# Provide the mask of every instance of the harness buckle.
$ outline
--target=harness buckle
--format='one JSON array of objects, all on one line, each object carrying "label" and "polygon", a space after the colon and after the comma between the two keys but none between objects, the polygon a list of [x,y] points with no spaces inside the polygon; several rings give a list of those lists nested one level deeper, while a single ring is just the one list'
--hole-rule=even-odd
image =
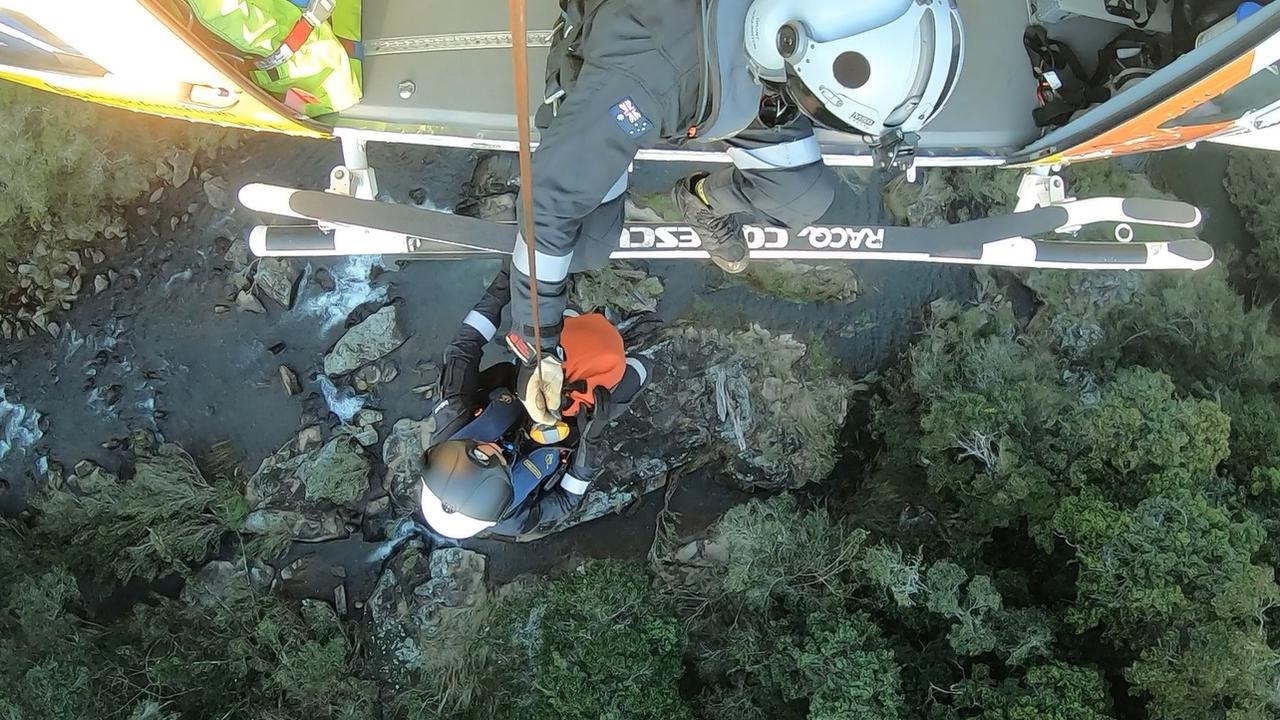
[{"label": "harness buckle", "polygon": [[303,17],[308,23],[314,27],[324,23],[331,17],[336,7],[336,0],[311,0],[303,13]]}]

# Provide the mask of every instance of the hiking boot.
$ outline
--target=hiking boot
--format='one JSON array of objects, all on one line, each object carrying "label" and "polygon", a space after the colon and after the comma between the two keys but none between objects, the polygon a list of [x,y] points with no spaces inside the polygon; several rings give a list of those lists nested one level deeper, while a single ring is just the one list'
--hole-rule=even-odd
[{"label": "hiking boot", "polygon": [[686,220],[698,231],[702,241],[702,248],[710,254],[712,261],[726,273],[739,274],[746,270],[749,262],[748,248],[742,233],[743,224],[737,220],[733,214],[723,215],[718,214],[698,197],[692,189],[695,183],[705,178],[707,174],[696,174],[678,182],[672,191],[673,203]]}]

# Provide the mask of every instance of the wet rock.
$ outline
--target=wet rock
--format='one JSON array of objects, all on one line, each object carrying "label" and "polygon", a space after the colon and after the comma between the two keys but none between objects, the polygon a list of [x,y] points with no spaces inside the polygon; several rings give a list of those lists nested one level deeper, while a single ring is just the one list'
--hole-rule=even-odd
[{"label": "wet rock", "polygon": [[348,605],[345,584],[339,583],[334,589],[334,608],[336,613],[339,618],[346,618],[348,614]]},{"label": "wet rock", "polygon": [[209,204],[214,208],[220,210],[224,210],[230,207],[230,199],[231,197],[226,180],[218,177],[213,177],[204,182],[203,188]]},{"label": "wet rock", "polygon": [[516,220],[517,216],[516,207],[518,199],[518,193],[504,193],[491,195],[475,200],[474,213],[476,217],[495,222],[508,222]]},{"label": "wet rock", "polygon": [[367,603],[368,623],[371,648],[378,664],[398,676],[429,658],[433,665],[447,667],[450,657],[460,657],[470,649],[469,639],[483,621],[488,592],[485,584],[486,560],[483,555],[459,548],[437,550],[425,558],[416,548],[408,547],[389,562]]},{"label": "wet rock", "polygon": [[373,426],[363,426],[352,431],[351,434],[362,447],[371,447],[377,444],[379,439],[378,431]]},{"label": "wet rock", "polygon": [[379,362],[364,366],[358,369],[352,378],[352,383],[359,392],[369,392],[384,384],[393,382],[399,375],[398,366],[393,362],[384,360]]},{"label": "wet rock", "polygon": [[107,275],[103,274],[99,274],[95,276],[93,281],[95,294],[99,294],[107,290],[110,286],[110,281]]},{"label": "wet rock", "polygon": [[314,562],[314,555],[306,555],[295,560],[280,570],[280,578],[282,582],[290,582],[310,573]]},{"label": "wet rock", "polygon": [[267,312],[262,303],[250,292],[246,291],[240,291],[236,297],[236,305],[242,311],[257,314],[261,314]]},{"label": "wet rock", "polygon": [[171,184],[175,189],[180,188],[191,178],[194,161],[194,155],[190,151],[180,148],[174,150],[168,159],[170,170],[169,176]]},{"label": "wet rock", "polygon": [[264,563],[255,560],[246,567],[244,560],[234,561],[213,561],[203,566],[183,587],[180,597],[183,602],[200,607],[213,607],[229,602],[268,592],[275,578],[275,570]]},{"label": "wet rock", "polygon": [[331,376],[342,375],[381,358],[398,348],[407,339],[399,325],[396,306],[388,305],[348,330],[326,357],[324,363],[324,371]]},{"label": "wet rock", "polygon": [[311,425],[299,432],[296,438],[296,447],[298,453],[304,453],[320,446],[323,440],[322,431],[318,425]]},{"label": "wet rock", "polygon": [[437,382],[440,374],[440,367],[438,363],[430,360],[418,360],[414,366],[413,372],[425,380],[433,382]]},{"label": "wet rock", "polygon": [[252,282],[249,276],[249,270],[246,268],[227,275],[226,280],[228,286],[237,292],[247,290],[251,287]]},{"label": "wet rock", "polygon": [[280,365],[278,371],[281,382],[289,396],[295,396],[301,392],[301,385],[295,372],[286,365]]},{"label": "wet rock", "polygon": [[348,534],[344,520],[335,512],[320,512],[305,515],[301,512],[278,509],[260,509],[252,512],[246,517],[242,531],[252,535],[264,535],[270,537],[286,537],[301,542],[318,542],[346,538]]},{"label": "wet rock", "polygon": [[355,421],[357,425],[362,426],[374,425],[382,422],[384,418],[383,413],[377,410],[371,409],[360,409],[355,416]]},{"label": "wet rock", "polygon": [[240,241],[232,240],[229,245],[224,258],[231,266],[238,269],[246,267],[253,261],[247,243]]},{"label": "wet rock", "polygon": [[313,280],[323,291],[328,292],[332,291],[336,288],[336,284],[329,270],[325,268],[317,268],[313,275]]},{"label": "wet rock", "polygon": [[160,201],[164,194],[164,189],[165,188],[161,187],[152,192],[148,200],[149,204],[154,204]]},{"label": "wet rock", "polygon": [[171,232],[175,231],[180,223],[180,218],[177,216],[171,216],[169,220],[169,226]]},{"label": "wet rock", "polygon": [[347,522],[356,517],[356,502],[368,493],[371,464],[356,441],[348,435],[339,435],[320,447],[308,447],[320,441],[320,429],[315,427],[305,430],[274,454],[264,460],[248,481],[245,493],[247,503],[252,510],[243,530],[248,533],[308,542],[347,537]]},{"label": "wet rock", "polygon": [[361,529],[362,534],[367,541],[379,541],[387,538],[386,525],[392,518],[391,509],[391,498],[385,494],[366,503],[363,514]]},{"label": "wet rock", "polygon": [[223,314],[228,312],[232,309],[230,306],[223,304],[216,304],[212,310],[217,314]]},{"label": "wet rock", "polygon": [[388,494],[393,505],[401,512],[410,512],[417,507],[418,480],[425,469],[424,455],[425,448],[429,446],[435,427],[434,418],[429,417],[422,420],[400,419],[393,426],[383,445],[383,463],[386,469],[383,481],[383,488]]},{"label": "wet rock", "polygon": [[259,260],[255,277],[256,284],[264,293],[286,310],[291,309],[295,295],[295,291],[301,272],[297,269],[285,258],[268,257]]},{"label": "wet rock", "polygon": [[368,475],[372,467],[360,447],[349,436],[339,436],[319,448],[296,455],[292,453],[293,443],[267,459],[249,481],[246,492],[251,507],[295,507],[302,503],[321,507],[339,505],[348,505],[364,495],[368,489]]},{"label": "wet rock", "polygon": [[268,347],[268,351],[273,355],[278,355],[282,352],[287,349],[287,344],[283,342],[278,342]]}]

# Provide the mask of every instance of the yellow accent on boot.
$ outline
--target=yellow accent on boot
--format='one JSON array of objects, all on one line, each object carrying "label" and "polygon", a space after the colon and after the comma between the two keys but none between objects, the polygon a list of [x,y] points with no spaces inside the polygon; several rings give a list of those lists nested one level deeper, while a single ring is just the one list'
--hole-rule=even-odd
[{"label": "yellow accent on boot", "polygon": [[704,186],[707,178],[705,176],[695,181],[692,188],[694,194],[702,203],[708,207],[712,206],[705,192]]}]

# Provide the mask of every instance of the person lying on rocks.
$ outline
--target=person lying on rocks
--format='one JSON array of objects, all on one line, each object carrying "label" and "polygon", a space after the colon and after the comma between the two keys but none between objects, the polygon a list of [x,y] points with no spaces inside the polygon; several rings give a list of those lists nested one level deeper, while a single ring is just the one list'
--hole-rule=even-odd
[{"label": "person lying on rocks", "polygon": [[446,538],[463,539],[482,535],[511,539],[550,531],[582,502],[596,477],[607,445],[601,440],[606,426],[623,414],[647,382],[649,371],[640,359],[626,356],[622,336],[602,314],[567,311],[556,357],[565,377],[558,407],[527,407],[517,395],[518,386],[529,383],[536,370],[517,361],[504,361],[480,371],[484,346],[496,336],[502,312],[509,301],[509,272],[504,267],[469,314],[446,351],[440,381],[440,401],[432,412],[436,430],[425,456],[426,470],[421,478],[421,523]]}]

